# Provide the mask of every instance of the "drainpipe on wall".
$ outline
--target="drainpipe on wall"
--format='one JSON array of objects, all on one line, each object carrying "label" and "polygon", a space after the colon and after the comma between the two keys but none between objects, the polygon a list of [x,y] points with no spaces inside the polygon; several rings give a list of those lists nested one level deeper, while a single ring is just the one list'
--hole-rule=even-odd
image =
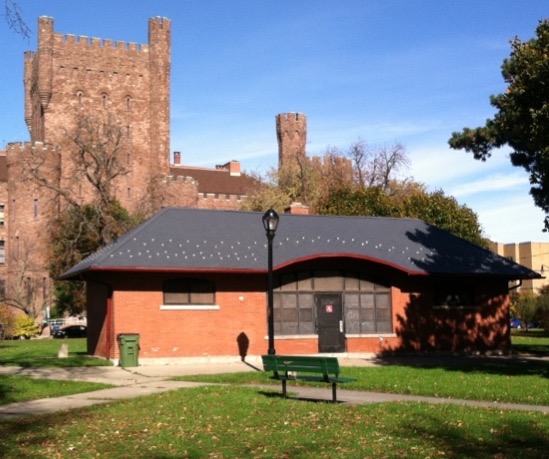
[{"label": "drainpipe on wall", "polygon": [[519,280],[518,284],[515,285],[508,288],[508,290],[509,292],[513,290],[517,289],[521,287],[523,283],[523,279]]}]

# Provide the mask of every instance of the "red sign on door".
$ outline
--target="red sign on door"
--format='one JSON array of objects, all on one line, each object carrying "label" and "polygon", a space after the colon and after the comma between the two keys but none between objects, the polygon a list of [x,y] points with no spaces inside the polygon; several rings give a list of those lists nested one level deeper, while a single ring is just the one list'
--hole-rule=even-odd
[{"label": "red sign on door", "polygon": [[326,305],[326,313],[333,313],[333,305]]}]

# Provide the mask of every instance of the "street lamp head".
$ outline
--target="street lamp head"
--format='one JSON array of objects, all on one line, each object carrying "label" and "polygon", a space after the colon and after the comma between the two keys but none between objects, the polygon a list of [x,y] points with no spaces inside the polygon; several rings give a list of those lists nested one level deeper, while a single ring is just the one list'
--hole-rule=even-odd
[{"label": "street lamp head", "polygon": [[278,215],[274,209],[270,208],[262,217],[263,224],[268,236],[274,236],[278,225],[279,219]]}]

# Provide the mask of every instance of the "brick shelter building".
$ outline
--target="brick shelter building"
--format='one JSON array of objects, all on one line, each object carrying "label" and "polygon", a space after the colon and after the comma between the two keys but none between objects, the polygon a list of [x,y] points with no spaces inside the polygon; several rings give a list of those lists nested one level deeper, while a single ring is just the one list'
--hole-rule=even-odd
[{"label": "brick shelter building", "polygon": [[[508,351],[510,345],[509,280],[538,278],[538,273],[417,219],[318,216],[306,215],[302,206],[295,206],[290,213],[282,215],[273,241],[275,350],[278,354],[361,353],[405,350],[422,351]],[[86,279],[88,302],[88,353],[117,361],[120,355],[117,337],[121,334],[139,334],[139,362],[183,358],[208,359],[214,357],[238,358],[265,353],[267,348],[266,280],[267,276],[267,240],[260,213],[193,209],[167,208],[65,273],[66,278]]]},{"label": "brick shelter building", "polygon": [[[54,31],[54,18],[40,17],[38,21],[38,50],[26,52],[24,59],[25,119],[30,135],[30,142],[11,142],[5,152],[0,152],[0,299],[15,301],[33,301],[37,312],[52,304],[51,282],[47,270],[47,246],[50,222],[66,207],[67,197],[79,203],[91,202],[95,192],[84,176],[83,166],[79,156],[74,133],[81,120],[95,122],[97,126],[109,125],[117,128],[117,161],[122,172],[109,182],[115,196],[128,211],[149,214],[165,206],[179,206],[236,209],[254,184],[253,180],[240,172],[240,165],[236,160],[212,169],[184,167],[177,152],[174,163],[170,163],[170,99],[171,21],[165,18],[151,18],[148,23],[148,44],[129,43],[60,33]],[[90,137],[89,145],[96,141]]]}]

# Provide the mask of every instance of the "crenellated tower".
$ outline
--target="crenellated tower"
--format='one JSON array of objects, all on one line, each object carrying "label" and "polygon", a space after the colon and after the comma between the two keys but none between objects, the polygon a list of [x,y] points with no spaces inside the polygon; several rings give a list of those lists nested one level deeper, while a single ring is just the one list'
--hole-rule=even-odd
[{"label": "crenellated tower", "polygon": [[[54,31],[54,18],[40,17],[38,21],[38,50],[25,52],[24,69],[25,120],[32,142],[9,144],[6,152],[0,152],[0,302],[7,294],[28,301],[28,292],[35,292],[32,302],[42,307],[52,304],[52,287],[48,271],[48,248],[52,222],[71,204],[83,204],[95,201],[100,187],[90,184],[90,177],[110,177],[105,188],[130,212],[149,216],[164,206],[202,207],[221,209],[238,209],[246,196],[256,185],[254,180],[240,173],[240,163],[233,161],[213,169],[182,166],[179,152],[177,164],[170,165],[170,83],[171,61],[171,21],[159,16],[148,20],[148,43],[142,44],[58,33]],[[109,145],[110,156],[94,156],[105,161],[92,162],[90,152],[96,145]],[[88,174],[95,164],[112,164],[113,175],[106,175],[104,169],[98,168],[95,174]]]},{"label": "crenellated tower", "polygon": [[284,113],[276,116],[276,130],[278,143],[279,157],[279,167],[297,160],[297,158],[306,156],[307,120],[307,116],[299,113]]},{"label": "crenellated tower", "polygon": [[[68,139],[68,134],[75,127],[77,117],[88,116],[117,125],[124,134],[123,147],[120,156],[128,173],[118,177],[112,185],[120,202],[131,211],[137,210],[146,196],[146,184],[169,174],[170,122],[170,101],[171,23],[168,19],[158,17],[149,19],[149,43],[142,44],[58,33],[54,32],[54,19],[41,16],[38,21],[38,51],[25,53],[25,119],[33,142],[38,141],[59,146],[62,157],[62,177],[73,177],[75,166],[71,164],[71,155],[75,156],[74,143]],[[92,189],[71,190],[75,193],[83,193],[82,200],[91,200]],[[65,188],[71,188],[71,184],[67,182],[60,184]]]}]

